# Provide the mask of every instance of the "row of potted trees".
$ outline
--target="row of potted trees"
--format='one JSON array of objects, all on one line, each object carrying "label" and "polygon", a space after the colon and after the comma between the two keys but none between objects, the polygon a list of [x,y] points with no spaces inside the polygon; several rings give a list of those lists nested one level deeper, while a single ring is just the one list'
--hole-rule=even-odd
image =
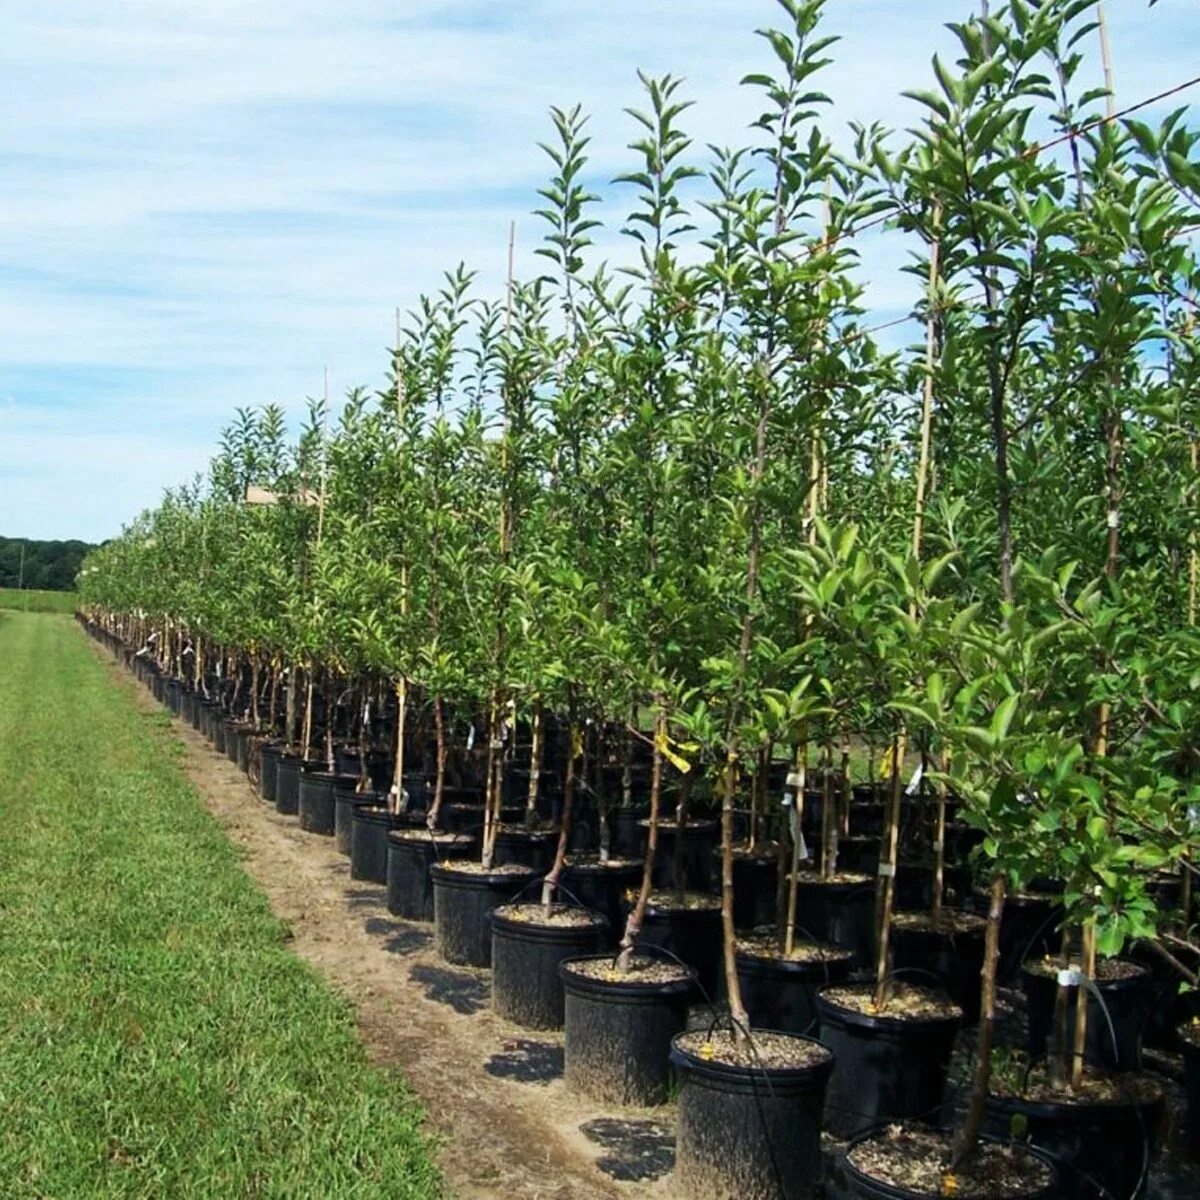
[{"label": "row of potted trees", "polygon": [[[1183,1019],[1199,956],[1190,936],[1196,800],[1196,358],[1192,319],[1195,140],[1179,112],[1158,128],[1098,116],[1103,95],[1085,84],[1092,3],[1010,0],[956,27],[958,60],[934,62],[934,89],[913,93],[927,117],[903,142],[873,126],[838,153],[822,126],[815,80],[831,51],[820,0],[783,0],[763,37],[772,68],[744,81],[763,96],[753,144],[700,159],[687,135],[682,82],[646,77],[626,187],[634,258],[620,273],[588,265],[599,212],[583,113],[554,110],[543,209],[545,274],[484,300],[462,266],[400,326],[386,386],[351,394],[337,419],[318,401],[293,446],[279,408],[238,412],[207,477],[180,489],[88,560],[79,579],[86,619],[259,775],[263,794],[314,831],[338,835],[357,876],[386,882],[395,911],[434,922],[444,957],[493,967],[500,1010],[532,1025],[564,1014],[571,1085],[620,1103],[663,1098],[671,1052],[681,1086],[680,1172],[699,1193],[808,1194],[820,1124],[852,1137],[896,1120],[941,1124],[949,1054],[964,1022],[978,1030],[964,1107],[948,1133],[906,1132],[855,1143],[849,1171],[916,1194],[1042,1194],[1049,1162],[980,1139],[1015,1135],[1059,1160],[1055,1195],[1130,1195],[1141,1174],[1158,1094],[1138,1073],[1137,1028],[1150,1006]],[[879,224],[914,248],[925,340],[911,351],[886,352],[864,321],[857,246]],[[996,1043],[998,988],[1021,977],[1029,1004],[1028,1062]],[[681,1026],[697,985],[728,1014],[698,1034]],[[777,1102],[801,1137],[783,1138],[772,1122]]]}]

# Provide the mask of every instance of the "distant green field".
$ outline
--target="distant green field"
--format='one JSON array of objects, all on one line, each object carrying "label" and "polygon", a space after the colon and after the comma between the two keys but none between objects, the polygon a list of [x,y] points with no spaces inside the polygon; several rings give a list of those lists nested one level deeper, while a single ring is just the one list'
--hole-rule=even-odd
[{"label": "distant green field", "polygon": [[74,611],[77,601],[76,593],[44,590],[21,590],[10,588],[0,588],[0,609],[12,609],[35,612],[51,612],[70,613]]}]

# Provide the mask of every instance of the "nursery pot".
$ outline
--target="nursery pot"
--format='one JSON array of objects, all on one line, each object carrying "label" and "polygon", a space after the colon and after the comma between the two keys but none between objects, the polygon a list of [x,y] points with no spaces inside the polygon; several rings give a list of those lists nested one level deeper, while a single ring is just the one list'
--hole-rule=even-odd
[{"label": "nursery pot", "polygon": [[388,832],[387,859],[387,906],[390,913],[403,919],[432,922],[434,915],[434,899],[430,868],[434,863],[447,859],[461,859],[473,853],[477,844],[472,835],[444,833],[432,834],[426,829],[399,829]]},{"label": "nursery pot", "polygon": [[[720,834],[718,821],[705,819],[688,819],[683,828],[683,866],[685,880],[676,881],[676,847],[681,833],[675,824],[660,820],[658,831],[658,839],[653,869],[653,887],[666,889],[685,886],[696,891],[706,891],[712,884],[712,859]],[[640,822],[643,830],[641,841],[643,849],[646,843],[649,819]]]},{"label": "nursery pot", "polygon": [[[1179,1047],[1179,1031],[1190,1021],[1200,1015],[1200,991],[1193,989],[1181,990],[1182,978],[1177,969],[1154,950],[1151,941],[1142,940],[1132,943],[1128,948],[1128,956],[1149,969],[1151,976],[1151,995],[1148,1005],[1148,1015],[1144,1035],[1144,1045],[1175,1052]],[[1171,954],[1193,973],[1200,965],[1200,955],[1176,945],[1171,948]]]},{"label": "nursery pot", "polygon": [[641,858],[645,851],[645,830],[642,824],[647,812],[644,807],[610,809],[609,819],[610,825],[610,848],[612,857]]},{"label": "nursery pot", "polygon": [[823,987],[843,982],[848,978],[853,964],[853,956],[841,947],[825,944],[812,957],[784,959],[775,954],[773,934],[752,951],[746,944],[739,945],[735,960],[743,1002],[753,1027],[802,1034],[811,1034],[817,1027],[816,993]]},{"label": "nursery pot", "polygon": [[1117,1102],[1090,1101],[1080,1096],[1065,1100],[1031,1100],[990,1094],[985,1105],[984,1133],[1000,1138],[1010,1138],[1015,1119],[1021,1119],[1023,1141],[1048,1155],[1059,1167],[1059,1186],[1055,1193],[1056,1200],[1133,1200],[1156,1147],[1163,1109],[1162,1092],[1152,1091]]},{"label": "nursery pot", "polygon": [[538,875],[529,868],[512,863],[483,872],[476,864],[457,862],[434,864],[430,869],[434,890],[435,948],[447,963],[483,967],[490,967],[492,946],[491,913],[526,889]]},{"label": "nursery pot", "polygon": [[227,718],[222,711],[218,710],[213,713],[211,727],[211,737],[214,751],[219,754],[226,754],[226,740]]},{"label": "nursery pot", "polygon": [[1186,1102],[1185,1132],[1187,1149],[1193,1158],[1200,1158],[1200,1031],[1190,1031],[1186,1034],[1182,1034],[1177,1038],[1182,1057]]},{"label": "nursery pot", "polygon": [[275,805],[279,763],[283,755],[283,746],[277,743],[263,743],[260,752],[260,766],[259,789],[260,797],[268,803]]},{"label": "nursery pot", "polygon": [[286,815],[298,813],[299,789],[299,780],[301,769],[301,760],[299,755],[285,752],[280,755],[276,768],[275,805],[277,811]]},{"label": "nursery pot", "polygon": [[931,925],[928,914],[897,914],[890,932],[893,972],[917,984],[937,983],[963,1011],[964,1019],[971,1024],[978,1020],[981,1004],[982,970],[984,959],[986,924],[982,918],[955,913],[949,914],[956,923],[935,927]]},{"label": "nursery pot", "polygon": [[392,830],[404,827],[408,822],[405,818],[388,810],[385,806],[364,804],[355,806],[352,813],[350,847],[350,875],[352,879],[383,884],[387,883],[388,835]]},{"label": "nursery pot", "polygon": [[870,876],[877,874],[881,851],[881,839],[879,835],[856,835],[839,839],[837,861],[839,870]]},{"label": "nursery pot", "polygon": [[526,866],[539,873],[547,873],[553,864],[558,838],[557,832],[542,830],[530,830],[503,825],[496,833],[494,862],[499,865],[510,863]]},{"label": "nursery pot", "polygon": [[[813,1200],[822,1178],[821,1127],[825,1092],[833,1066],[833,1056],[816,1041],[793,1034],[751,1031],[751,1041],[773,1051],[765,1066],[754,1053],[722,1062],[719,1048],[733,1041],[728,1033],[716,1042],[717,1051],[703,1032],[678,1035],[673,1039],[670,1060],[675,1069],[678,1085],[676,1178],[685,1194],[697,1197],[737,1197],[741,1200]],[[786,1065],[787,1057],[794,1056],[795,1065]]]},{"label": "nursery pot", "polygon": [[[847,1156],[844,1162],[844,1185],[840,1196],[845,1200],[940,1200],[950,1193],[944,1187],[942,1179],[931,1180],[927,1188],[917,1190],[895,1185],[873,1177],[862,1170],[854,1163],[851,1156],[854,1149],[876,1136],[877,1131],[856,1137],[847,1149]],[[1032,1184],[1022,1191],[1008,1191],[1005,1200],[1061,1200],[1057,1165],[1042,1154],[1026,1146],[1022,1150],[1039,1161],[1050,1170],[1050,1180],[1043,1185]]]},{"label": "nursery pot", "polygon": [[[734,895],[734,924],[737,931],[749,931],[773,923],[775,919],[776,893],[778,874],[778,867],[774,851],[758,850],[750,852],[744,846],[735,847],[732,860]],[[710,878],[718,888],[721,877],[721,852],[717,847],[714,851]]]},{"label": "nursery pot", "polygon": [[326,836],[333,836],[335,828],[334,786],[340,783],[346,784],[345,778],[335,773],[324,771],[302,772],[299,782],[298,812],[300,829]]},{"label": "nursery pot", "polygon": [[[1142,1038],[1154,989],[1148,969],[1130,960],[1111,960],[1123,974],[1119,977],[1103,978],[1106,963],[1100,965],[1101,977],[1092,982],[1103,998],[1103,1005],[1090,990],[1087,1007],[1087,1028],[1084,1058],[1086,1063],[1118,1071],[1136,1070],[1140,1067]],[[1022,966],[1022,986],[1026,996],[1028,1021],[1028,1050],[1031,1058],[1038,1059],[1048,1054],[1052,1035],[1057,984],[1056,975],[1032,969],[1032,963]],[[1070,988],[1067,1027],[1067,1047],[1074,1045],[1076,988]]]},{"label": "nursery pot", "polygon": [[623,930],[627,906],[624,902],[625,893],[640,886],[643,870],[642,860],[610,859],[608,863],[602,863],[599,859],[571,858],[565,863],[560,879],[559,898],[581,905],[604,916],[607,923],[607,931],[611,944],[615,945]]},{"label": "nursery pot", "polygon": [[602,915],[572,906],[556,904],[549,907],[550,923],[544,923],[545,908],[535,902],[500,907],[492,913],[492,1003],[498,1014],[517,1025],[532,1029],[561,1029],[564,1018],[564,995],[558,967],[564,960],[602,951],[608,939],[607,921]]},{"label": "nursery pot", "polygon": [[[1062,911],[1062,900],[1054,895],[1037,892],[1009,894],[1005,898],[1000,930],[998,980],[1004,985],[1016,984],[1021,975],[1021,966],[1028,959],[1036,959],[1052,953],[1059,939],[1057,933]],[[986,913],[988,901],[985,893],[977,891],[975,907],[982,913]]]},{"label": "nursery pot", "polygon": [[838,877],[829,882],[822,882],[816,872],[801,872],[797,889],[796,916],[797,926],[812,940],[831,942],[852,951],[859,965],[868,965],[873,959],[875,904],[874,882],[867,876]]},{"label": "nursery pot", "polygon": [[903,1016],[892,1012],[874,1016],[839,1004],[826,990],[816,995],[821,1042],[834,1053],[835,1064],[827,1094],[826,1128],[838,1138],[852,1137],[886,1123],[909,1120],[936,1124],[940,1116],[956,1032],[962,1019],[960,1012],[939,1016]]},{"label": "nursery pot", "polygon": [[644,1107],[665,1103],[669,1095],[671,1075],[669,1060],[672,1039],[686,1027],[688,1006],[695,994],[695,978],[691,972],[655,982],[632,979],[613,979],[581,973],[587,964],[610,965],[614,960],[608,955],[564,961],[559,968],[564,990],[564,1026],[565,1082],[570,1091],[598,1103]]},{"label": "nursery pot", "polygon": [[335,844],[338,852],[348,857],[351,853],[352,820],[355,809],[360,806],[381,806],[385,797],[380,793],[370,791],[358,793],[355,789],[356,785],[343,784],[335,784],[333,791],[334,809],[334,830]]},{"label": "nursery pot", "polygon": [[720,904],[715,897],[696,893],[686,893],[685,900],[701,907],[678,907],[671,893],[660,893],[649,897],[637,943],[639,949],[652,946],[666,952],[696,972],[698,985],[711,1002],[716,999],[720,978],[722,946],[722,925]]}]

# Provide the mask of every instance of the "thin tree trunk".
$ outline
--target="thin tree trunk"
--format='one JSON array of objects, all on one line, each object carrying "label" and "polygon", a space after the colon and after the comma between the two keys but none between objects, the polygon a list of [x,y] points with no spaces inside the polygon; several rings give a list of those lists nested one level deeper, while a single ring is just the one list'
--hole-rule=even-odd
[{"label": "thin tree trunk", "polygon": [[397,721],[395,758],[392,787],[390,791],[388,807],[392,813],[404,812],[407,807],[403,780],[405,769],[405,751],[407,735],[408,684],[406,676],[401,675],[395,686],[395,692],[397,700]]},{"label": "thin tree trunk", "polygon": [[542,755],[543,711],[540,702],[534,701],[531,734],[531,751],[529,783],[526,803],[525,824],[527,829],[532,829],[537,823]]},{"label": "thin tree trunk", "polygon": [[620,946],[618,965],[620,970],[627,971],[630,965],[636,940],[641,931],[648,899],[652,889],[653,867],[658,843],[663,757],[661,746],[666,734],[666,722],[660,710],[656,714],[651,777],[648,836],[641,883],[635,904],[629,915]]},{"label": "thin tree trunk", "polygon": [[572,826],[573,804],[576,787],[576,747],[581,741],[573,706],[569,719],[569,745],[564,784],[562,812],[554,861],[550,871],[544,880],[541,901],[543,906],[548,909],[554,899],[566,859]]},{"label": "thin tree trunk", "polygon": [[879,895],[874,1001],[876,1009],[882,1011],[886,1005],[891,923],[893,914],[902,786],[902,769],[905,741],[903,731],[898,731],[892,740],[893,752],[891,788],[884,837],[885,843],[883,856],[879,870]]},{"label": "thin tree trunk", "polygon": [[998,873],[993,879],[990,887],[989,910],[985,938],[984,962],[981,973],[981,1012],[972,1085],[965,1119],[956,1139],[952,1159],[952,1169],[957,1169],[975,1149],[983,1124],[991,1074],[991,1061],[995,1030],[996,980],[999,957],[999,935],[1006,889],[1005,877]]},{"label": "thin tree trunk", "polygon": [[431,806],[427,816],[427,827],[432,831],[437,829],[444,793],[447,752],[443,706],[441,695],[433,697],[436,746],[436,765],[434,793]]}]

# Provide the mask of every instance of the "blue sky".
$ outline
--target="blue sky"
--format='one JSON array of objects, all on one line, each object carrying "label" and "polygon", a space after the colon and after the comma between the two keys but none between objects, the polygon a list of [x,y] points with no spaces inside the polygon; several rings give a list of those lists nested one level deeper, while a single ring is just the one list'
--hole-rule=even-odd
[{"label": "blue sky", "polygon": [[[501,288],[509,220],[518,220],[518,268],[529,267],[540,230],[529,214],[546,170],[536,142],[548,135],[547,108],[579,102],[592,114],[593,168],[601,180],[627,168],[631,123],[621,109],[639,102],[636,69],[684,75],[694,107],[686,122],[697,143],[741,143],[757,102],[737,79],[768,64],[754,27],[774,20],[772,0],[387,0],[54,0],[8,0],[0,62],[0,535],[101,539],[204,464],[234,407],[280,401],[296,412],[318,390],[327,363],[334,392],[382,380],[397,305],[407,307],[461,259],[479,270],[484,285]],[[918,118],[902,89],[928,84],[930,54],[952,47],[943,23],[968,15],[973,0],[828,0],[829,29],[843,38],[821,83],[833,99],[829,131],[855,120],[902,126]],[[1109,0],[1119,99],[1126,104],[1197,73],[1200,6],[1193,0]],[[903,248],[881,238],[863,246],[869,304],[882,320],[906,308],[911,285],[899,272]]]}]

